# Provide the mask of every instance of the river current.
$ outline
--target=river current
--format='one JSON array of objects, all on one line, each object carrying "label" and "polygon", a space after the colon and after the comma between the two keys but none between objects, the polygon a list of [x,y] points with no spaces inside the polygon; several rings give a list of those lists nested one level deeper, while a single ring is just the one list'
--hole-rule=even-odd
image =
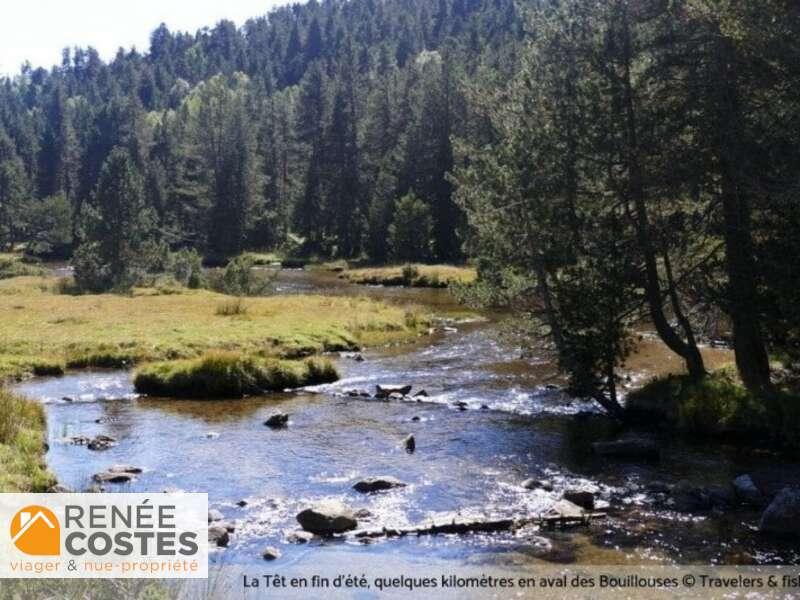
[{"label": "river current", "polygon": [[[49,422],[47,463],[62,484],[79,491],[92,487],[92,475],[114,464],[130,464],[144,469],[131,484],[106,484],[107,491],[169,491],[208,492],[210,505],[236,525],[228,548],[214,553],[213,562],[247,566],[262,563],[261,550],[268,545],[281,549],[282,560],[298,566],[345,560],[356,567],[381,559],[450,565],[605,564],[759,564],[800,562],[800,553],[792,547],[761,538],[755,530],[760,513],[739,508],[728,511],[679,512],[664,503],[659,490],[679,482],[728,485],[733,478],[747,472],[766,486],[779,486],[800,474],[800,465],[783,461],[766,451],[690,442],[659,431],[643,432],[659,442],[664,453],[661,462],[607,461],[590,453],[591,442],[613,438],[619,434],[594,404],[569,398],[557,388],[558,379],[547,351],[524,357],[500,335],[496,316],[462,320],[447,291],[356,287],[329,275],[286,270],[275,283],[276,293],[366,294],[394,302],[423,304],[456,317],[449,327],[405,345],[366,351],[361,362],[348,355],[336,359],[343,378],[335,384],[303,391],[228,401],[184,401],[136,397],[127,372],[92,372],[24,382],[18,390],[45,403]],[[406,526],[449,517],[497,517],[535,515],[545,511],[567,488],[593,491],[608,517],[590,527],[563,532],[526,529],[511,533],[426,536],[384,540],[313,541],[302,545],[289,543],[287,536],[298,527],[294,516],[312,501],[338,498],[360,512],[364,527]],[[645,340],[630,367],[631,382],[678,366],[657,343]],[[350,390],[374,391],[375,384],[408,384],[428,395],[389,401],[348,396]],[[409,485],[381,494],[361,495],[351,487],[360,478],[389,475]],[[72,435],[111,435],[119,444],[99,453],[67,442]],[[269,430],[263,422],[277,410],[291,414],[287,429]],[[526,489],[520,484],[529,477],[552,482],[552,491]],[[416,437],[416,453],[406,453],[401,442],[409,433]],[[725,352],[707,350],[712,361],[729,360]]]}]

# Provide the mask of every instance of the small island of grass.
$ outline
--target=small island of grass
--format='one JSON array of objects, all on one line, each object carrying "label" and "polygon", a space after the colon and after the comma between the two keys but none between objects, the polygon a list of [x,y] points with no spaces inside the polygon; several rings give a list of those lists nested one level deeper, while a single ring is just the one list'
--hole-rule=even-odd
[{"label": "small island of grass", "polygon": [[366,285],[375,285],[417,287],[444,288],[454,284],[466,284],[474,282],[477,276],[475,268],[465,266],[410,264],[406,265],[351,269],[343,271],[340,276],[352,283]]},{"label": "small island of grass", "polygon": [[267,392],[333,382],[340,376],[330,359],[311,357],[304,360],[284,360],[249,356],[234,352],[211,352],[195,359],[161,362],[146,365],[137,370],[134,377],[134,384],[137,392],[153,396],[165,396],[179,398],[235,398]]}]

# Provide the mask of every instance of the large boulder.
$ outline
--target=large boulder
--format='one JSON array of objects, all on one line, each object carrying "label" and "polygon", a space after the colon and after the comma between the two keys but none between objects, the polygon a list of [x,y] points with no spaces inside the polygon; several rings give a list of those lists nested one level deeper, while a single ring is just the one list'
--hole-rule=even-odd
[{"label": "large boulder", "polygon": [[585,512],[583,508],[567,500],[563,499],[558,501],[546,512],[545,517],[555,518],[574,519],[581,518],[584,516]]},{"label": "large boulder", "polygon": [[383,476],[379,477],[369,477],[354,484],[353,489],[361,493],[370,493],[379,492],[406,486],[407,484],[393,477],[387,476]]},{"label": "large boulder", "polygon": [[300,512],[295,518],[303,529],[317,535],[327,536],[342,533],[356,528],[358,523],[351,510],[341,502],[332,500],[318,503]]},{"label": "large boulder", "polygon": [[760,529],[763,533],[783,537],[800,537],[800,487],[794,486],[785,488],[780,491],[768,506],[761,517]]},{"label": "large boulder", "polygon": [[388,398],[392,394],[399,394],[402,396],[407,396],[411,392],[412,386],[410,385],[376,385],[376,389],[375,398]]},{"label": "large boulder", "polygon": [[586,510],[594,510],[595,504],[595,498],[593,493],[585,490],[566,490],[563,495],[564,499]]},{"label": "large boulder", "polygon": [[289,421],[289,415],[285,413],[278,413],[270,416],[264,423],[268,427],[274,429],[278,429],[283,428],[287,426]]},{"label": "large boulder", "polygon": [[660,449],[656,443],[651,440],[633,438],[604,442],[597,442],[592,444],[592,449],[594,453],[604,457],[613,458],[643,460],[658,460],[660,457]]},{"label": "large boulder", "polygon": [[267,561],[272,561],[277,559],[281,557],[281,552],[277,548],[273,547],[266,547],[262,552],[262,558]]},{"label": "large boulder", "polygon": [[749,474],[745,474],[734,479],[732,483],[736,497],[742,503],[756,506],[760,506],[764,504],[764,498],[760,491]]},{"label": "large boulder", "polygon": [[223,521],[224,517],[223,513],[217,509],[209,509],[208,514],[208,522],[211,523],[217,521]]},{"label": "large boulder", "polygon": [[230,536],[228,530],[224,527],[217,525],[212,525],[208,527],[208,542],[219,547],[227,547],[230,541]]}]

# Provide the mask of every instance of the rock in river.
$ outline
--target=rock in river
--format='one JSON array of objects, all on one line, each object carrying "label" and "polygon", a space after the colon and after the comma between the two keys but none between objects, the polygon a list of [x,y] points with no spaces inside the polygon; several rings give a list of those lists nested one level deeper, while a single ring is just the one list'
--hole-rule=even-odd
[{"label": "rock in river", "polygon": [[371,477],[358,482],[352,487],[357,491],[361,493],[371,493],[388,490],[401,487],[405,487],[407,484],[393,477],[387,476],[383,476],[381,477]]},{"label": "rock in river", "polygon": [[271,428],[276,429],[286,427],[288,423],[289,419],[289,415],[285,413],[278,413],[271,416],[265,421],[264,425]]},{"label": "rock in river", "polygon": [[116,440],[110,436],[102,435],[96,435],[87,445],[88,450],[99,451],[106,450],[116,445]]},{"label": "rock in river", "polygon": [[578,506],[587,510],[593,510],[595,506],[595,498],[593,493],[585,490],[566,490],[563,495],[564,499]]},{"label": "rock in river", "polygon": [[110,473],[119,473],[136,474],[140,474],[143,472],[143,468],[130,465],[113,465],[106,470]]},{"label": "rock in river", "polygon": [[281,555],[281,552],[277,548],[273,547],[266,547],[262,552],[262,557],[264,560],[271,561],[278,559]]},{"label": "rock in river", "polygon": [[376,385],[376,389],[375,398],[387,398],[394,393],[399,394],[402,396],[407,396],[411,392],[412,386],[410,385]]},{"label": "rock in river", "polygon": [[131,481],[134,479],[133,475],[129,473],[107,472],[98,473],[93,476],[94,480],[99,483],[126,483]]},{"label": "rock in river", "polygon": [[800,487],[786,487],[780,491],[768,506],[761,517],[760,530],[765,533],[781,537],[800,537]]},{"label": "rock in river", "polygon": [[230,538],[228,530],[224,527],[216,525],[212,525],[208,527],[208,539],[209,543],[214,544],[219,547],[225,547],[229,544]]},{"label": "rock in river", "polygon": [[546,513],[546,517],[552,517],[568,519],[582,518],[584,515],[584,509],[577,505],[567,500],[562,499],[554,504]]},{"label": "rock in river", "polygon": [[757,506],[761,506],[764,502],[764,498],[749,474],[745,474],[734,479],[732,484],[735,492],[736,497],[740,502]]},{"label": "rock in river", "polygon": [[732,489],[728,486],[712,485],[703,487],[695,485],[688,481],[682,480],[671,489],[671,496],[665,504],[680,512],[687,512],[706,511],[714,509],[727,509],[733,504],[735,499]]},{"label": "rock in river", "polygon": [[415,451],[416,445],[415,438],[413,435],[409,435],[403,440],[403,444],[407,452],[412,453]]},{"label": "rock in river", "polygon": [[77,445],[88,445],[92,441],[91,438],[85,435],[76,435],[71,437],[63,438],[63,442],[70,444]]},{"label": "rock in river", "polygon": [[656,443],[651,440],[643,439],[630,438],[606,442],[597,442],[592,444],[592,449],[594,453],[604,457],[646,460],[658,460],[660,457],[660,449]]},{"label": "rock in river", "polygon": [[286,540],[288,543],[299,544],[304,544],[310,542],[314,537],[312,533],[306,531],[298,530],[300,531],[295,531],[287,535]]},{"label": "rock in river", "polygon": [[345,532],[356,528],[358,524],[351,510],[339,501],[331,500],[318,503],[300,512],[296,518],[303,529],[315,534],[326,536]]},{"label": "rock in river", "polygon": [[551,482],[544,480],[539,480],[532,478],[523,481],[521,484],[522,487],[529,490],[533,490],[540,489],[544,491],[551,492],[554,488]]},{"label": "rock in river", "polygon": [[217,521],[221,521],[224,519],[224,515],[219,510],[215,509],[210,509],[208,512],[208,521],[209,523]]}]

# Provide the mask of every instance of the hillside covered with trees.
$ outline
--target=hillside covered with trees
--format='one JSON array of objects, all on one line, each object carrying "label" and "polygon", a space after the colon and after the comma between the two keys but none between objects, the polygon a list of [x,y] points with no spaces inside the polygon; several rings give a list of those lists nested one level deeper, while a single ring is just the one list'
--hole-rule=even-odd
[{"label": "hillside covered with trees", "polygon": [[[469,136],[481,125],[472,119],[460,84],[481,69],[507,63],[522,34],[522,22],[512,0],[358,0],[345,3],[337,0],[282,8],[247,22],[240,30],[227,21],[194,34],[170,32],[163,24],[153,31],[148,52],[121,50],[108,65],[90,48],[64,49],[62,65],[49,71],[25,65],[18,76],[0,81],[0,243],[7,246],[22,242],[36,255],[66,257],[82,245],[120,236],[137,246],[191,247],[213,261],[233,256],[248,248],[271,249],[294,243],[302,253],[344,258],[457,260],[462,258],[461,217],[445,174],[453,168],[452,137]],[[410,246],[400,240],[418,226],[431,229],[423,243]],[[396,244],[391,244],[389,227],[397,221]],[[395,218],[396,203],[402,214]]]},{"label": "hillside covered with trees", "polygon": [[387,262],[477,262],[480,282],[464,294],[479,303],[508,306],[522,316],[518,330],[526,340],[548,338],[577,394],[595,398],[612,413],[619,414],[619,369],[635,345],[634,326],[645,321],[685,366],[689,383],[703,381],[707,374],[701,343],[719,337],[733,345],[740,382],[760,400],[731,416],[744,422],[761,417],[765,403],[781,423],[797,423],[797,408],[784,400],[771,359],[792,365],[800,343],[798,255],[800,251],[800,8],[785,0],[745,3],[728,0],[325,0],[314,0],[251,19],[240,30],[228,21],[192,34],[155,28],[147,52],[122,50],[107,64],[90,48],[65,49],[61,65],[49,71],[26,65],[17,76],[0,80],[0,244],[38,257],[72,259],[81,287],[98,292],[132,285],[142,273],[161,270],[172,252],[194,252],[213,265],[252,249],[281,250],[285,255]]}]

